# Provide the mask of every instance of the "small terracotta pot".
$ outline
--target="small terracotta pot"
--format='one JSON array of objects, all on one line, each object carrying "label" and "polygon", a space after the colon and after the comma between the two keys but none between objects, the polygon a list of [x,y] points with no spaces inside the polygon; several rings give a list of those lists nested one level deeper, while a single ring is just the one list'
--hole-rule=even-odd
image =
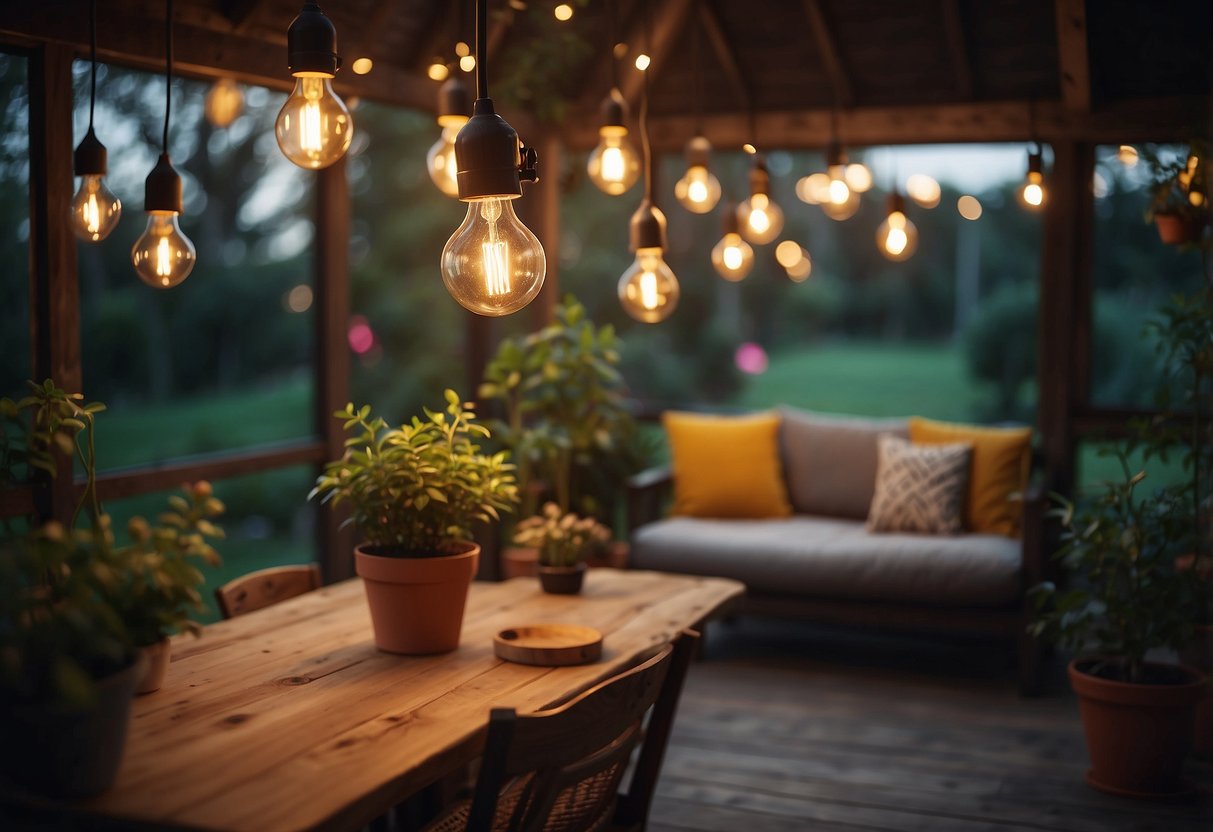
[{"label": "small terracotta pot", "polygon": [[1104,679],[1087,672],[1099,659],[1072,660],[1068,668],[1069,681],[1079,699],[1080,712],[1092,766],[1085,779],[1095,789],[1123,796],[1150,798],[1177,795],[1187,790],[1181,776],[1184,759],[1192,745],[1195,706],[1204,693],[1202,677],[1197,670],[1183,666],[1152,666],[1174,673],[1184,681],[1174,684],[1137,684]]},{"label": "small terracotta pot", "polygon": [[1175,214],[1160,213],[1155,215],[1155,221],[1160,239],[1164,244],[1173,245],[1180,245],[1190,242],[1198,237],[1201,229],[1201,222]]},{"label": "small terracotta pot", "polygon": [[356,572],[363,579],[370,610],[376,647],[387,652],[416,655],[450,652],[458,647],[469,585],[477,569],[480,547],[472,542],[459,542],[452,547],[452,553],[425,557],[394,557],[386,547],[360,546],[355,549]]},{"label": "small terracotta pot", "polygon": [[171,657],[171,644],[168,636],[153,644],[139,648],[147,661],[146,670],[136,686],[135,693],[139,695],[155,692],[162,687],[167,672]]},{"label": "small terracotta pot", "polygon": [[580,593],[587,568],[585,562],[580,562],[573,566],[565,567],[559,567],[539,565],[537,570],[541,585],[544,591],[551,594],[576,594]]},{"label": "small terracotta pot", "polygon": [[504,550],[502,557],[503,574],[506,579],[520,577],[535,577],[539,553],[538,549],[534,547],[509,547]]}]

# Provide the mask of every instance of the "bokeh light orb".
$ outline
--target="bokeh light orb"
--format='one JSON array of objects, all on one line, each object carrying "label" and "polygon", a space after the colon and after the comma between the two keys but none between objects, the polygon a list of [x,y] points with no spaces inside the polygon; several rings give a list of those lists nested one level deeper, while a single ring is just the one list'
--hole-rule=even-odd
[{"label": "bokeh light orb", "polygon": [[768,357],[764,349],[758,344],[751,342],[745,342],[738,346],[735,352],[735,365],[740,371],[749,375],[760,375],[766,371],[769,364]]}]

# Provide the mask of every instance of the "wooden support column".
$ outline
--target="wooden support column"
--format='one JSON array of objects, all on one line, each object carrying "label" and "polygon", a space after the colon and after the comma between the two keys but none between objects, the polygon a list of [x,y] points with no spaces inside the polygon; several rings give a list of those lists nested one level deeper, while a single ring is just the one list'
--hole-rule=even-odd
[{"label": "wooden support column", "polygon": [[546,276],[544,285],[540,293],[527,309],[534,329],[549,325],[554,319],[555,310],[561,299],[559,256],[561,241],[560,216],[560,173],[563,156],[563,144],[557,132],[548,130],[534,135],[539,162],[540,181],[532,185],[524,185],[524,197],[518,201],[519,211],[524,222],[541,241],[546,255]]},{"label": "wooden support column", "polygon": [[[81,391],[80,316],[76,239],[69,226],[69,206],[73,193],[73,108],[71,67],[74,55],[72,48],[57,44],[45,44],[28,53],[29,103],[30,287],[33,376],[38,382],[49,377],[69,393]],[[59,458],[58,475],[36,494],[36,509],[41,516],[69,523],[74,506],[73,467],[70,455]]]},{"label": "wooden support column", "polygon": [[1053,169],[1046,177],[1048,192],[1043,228],[1038,341],[1038,426],[1043,438],[1043,453],[1050,480],[1049,488],[1071,494],[1075,481],[1075,415],[1087,401],[1091,326],[1091,293],[1093,198],[1090,182],[1094,163],[1094,146],[1088,143],[1062,142],[1053,144]]},{"label": "wooden support column", "polygon": [[[350,355],[346,335],[350,311],[350,275],[348,250],[351,204],[346,175],[345,158],[316,173],[315,301],[316,387],[314,403],[315,431],[323,440],[326,461],[339,458],[344,450],[344,435],[341,423],[332,416],[334,412],[344,407],[350,400]],[[355,537],[350,527],[340,528],[345,516],[344,509],[336,511],[326,505],[317,508],[318,539],[320,543],[320,561],[326,584],[353,576],[352,552]]]}]

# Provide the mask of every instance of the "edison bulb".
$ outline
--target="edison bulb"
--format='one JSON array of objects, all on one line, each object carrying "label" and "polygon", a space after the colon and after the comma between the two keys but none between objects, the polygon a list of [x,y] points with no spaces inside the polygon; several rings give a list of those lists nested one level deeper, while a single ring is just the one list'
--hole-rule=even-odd
[{"label": "edison bulb", "polygon": [[163,289],[175,286],[187,278],[195,265],[196,253],[194,245],[182,232],[178,224],[178,214],[172,211],[149,211],[147,228],[132,247],[132,261],[139,277],[150,286]]},{"label": "edison bulb", "polygon": [[680,292],[678,280],[664,260],[662,248],[642,248],[637,250],[634,262],[621,276],[618,286],[618,295],[624,310],[636,320],[647,323],[657,323],[667,318],[677,308]]},{"label": "edison bulb", "polygon": [[444,116],[448,119],[461,119],[456,123],[449,122],[443,126],[440,138],[432,145],[427,154],[427,167],[432,181],[445,195],[458,197],[458,185],[454,141],[462,126],[467,121],[467,117]]},{"label": "edison bulb", "polygon": [[752,247],[742,239],[741,234],[734,232],[727,232],[713,248],[711,252],[711,260],[715,269],[723,278],[732,282],[742,281],[749,273],[753,267],[754,255]]},{"label": "edison bulb", "polygon": [[344,103],[332,90],[330,76],[320,73],[300,73],[296,78],[295,88],[278,114],[275,131],[279,147],[287,158],[295,164],[306,169],[321,169],[334,163],[345,154],[351,143],[353,127],[352,116]]},{"label": "edison bulb", "polygon": [[917,245],[918,233],[914,224],[900,211],[892,211],[876,230],[877,247],[887,259],[899,262],[907,259],[914,254]]},{"label": "edison bulb", "polygon": [[71,204],[71,228],[78,238],[92,243],[105,239],[117,225],[121,215],[121,201],[108,188],[102,174],[87,174],[82,176],[80,186],[73,197]]},{"label": "edison bulb", "polygon": [[1026,182],[1020,190],[1018,196],[1022,205],[1030,210],[1036,210],[1043,206],[1045,199],[1045,193],[1043,185],[1043,175],[1034,171],[1029,173]]},{"label": "edison bulb", "polygon": [[714,209],[721,196],[721,187],[718,179],[703,165],[691,165],[687,170],[683,177],[676,182],[674,192],[676,198],[682,206],[693,213],[702,214],[707,213]]},{"label": "edison bulb", "polygon": [[546,257],[540,241],[516,216],[510,197],[488,197],[469,201],[466,218],[448,240],[441,255],[442,277],[448,291],[465,309],[486,316],[500,316],[510,314],[526,306],[541,290],[546,274]]},{"label": "edison bulb", "polygon": [[244,106],[244,97],[240,87],[231,78],[223,77],[216,81],[206,95],[204,105],[205,115],[211,124],[221,129],[230,126],[241,113]]},{"label": "edison bulb", "polygon": [[767,244],[774,240],[783,230],[784,218],[781,208],[766,194],[754,194],[738,206],[737,215],[741,228],[741,233],[749,242],[757,244]]},{"label": "edison bulb", "polygon": [[609,124],[600,129],[600,142],[590,154],[587,166],[589,177],[598,188],[608,194],[616,196],[624,193],[636,183],[640,174],[639,158],[631,143],[627,139],[627,129]]},{"label": "edison bulb", "polygon": [[835,221],[843,221],[850,218],[858,211],[860,204],[860,195],[851,189],[848,198],[839,204],[828,198],[820,203],[823,213]]}]

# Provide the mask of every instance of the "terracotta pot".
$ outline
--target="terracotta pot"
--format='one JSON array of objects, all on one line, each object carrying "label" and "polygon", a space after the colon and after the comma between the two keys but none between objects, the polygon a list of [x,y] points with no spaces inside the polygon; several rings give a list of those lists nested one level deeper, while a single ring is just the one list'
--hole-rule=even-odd
[{"label": "terracotta pot", "polygon": [[504,550],[502,559],[503,565],[503,576],[507,579],[519,577],[535,577],[538,558],[538,549],[534,547],[511,547]]},{"label": "terracotta pot", "polygon": [[155,692],[162,687],[167,672],[171,657],[171,644],[168,637],[164,637],[159,642],[140,648],[146,660],[146,669],[136,686],[135,693],[141,695]]},{"label": "terracotta pot", "polygon": [[1205,678],[1205,696],[1196,706],[1195,728],[1193,751],[1203,757],[1213,758],[1213,625],[1197,625],[1193,643],[1180,653],[1180,661],[1202,672]]},{"label": "terracotta pot", "polygon": [[1204,693],[1201,674],[1186,666],[1147,665],[1165,672],[1172,672],[1180,680],[1175,684],[1135,684],[1100,678],[1087,672],[1099,659],[1072,660],[1068,668],[1069,681],[1079,699],[1080,711],[1092,767],[1085,776],[1088,784],[1102,791],[1125,796],[1149,798],[1176,795],[1187,790],[1181,775],[1184,759],[1191,748],[1195,707]]},{"label": "terracotta pot", "polygon": [[538,565],[537,570],[540,582],[544,591],[551,594],[576,594],[580,593],[587,568],[585,562],[580,562],[573,566],[561,567]]},{"label": "terracotta pot", "polygon": [[384,651],[409,655],[419,655],[449,652],[458,647],[469,585],[477,569],[480,547],[472,542],[461,542],[452,546],[452,553],[425,557],[392,557],[386,547],[360,546],[355,549],[356,573],[363,578],[371,615],[376,646]]},{"label": "terracotta pot", "polygon": [[96,699],[88,706],[70,706],[60,702],[27,703],[0,709],[0,775],[35,793],[58,798],[81,798],[100,794],[113,783],[121,763],[130,716],[130,706],[136,684],[145,670],[145,660],[140,653],[128,667],[96,682]]},{"label": "terracotta pot", "polygon": [[1155,215],[1155,222],[1160,239],[1164,244],[1173,245],[1180,245],[1190,242],[1198,237],[1201,227],[1201,222],[1175,214],[1160,213]]}]

